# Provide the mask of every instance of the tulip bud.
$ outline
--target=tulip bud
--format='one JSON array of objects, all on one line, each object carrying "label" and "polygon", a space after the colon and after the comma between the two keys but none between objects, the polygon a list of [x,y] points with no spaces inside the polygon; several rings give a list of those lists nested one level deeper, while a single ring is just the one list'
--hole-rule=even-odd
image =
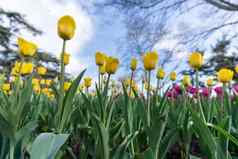
[{"label": "tulip bud", "polygon": [[61,17],[58,22],[58,33],[59,37],[63,39],[64,40],[68,40],[72,39],[75,33],[76,25],[75,21],[74,21],[73,17],[67,15],[62,17]]}]

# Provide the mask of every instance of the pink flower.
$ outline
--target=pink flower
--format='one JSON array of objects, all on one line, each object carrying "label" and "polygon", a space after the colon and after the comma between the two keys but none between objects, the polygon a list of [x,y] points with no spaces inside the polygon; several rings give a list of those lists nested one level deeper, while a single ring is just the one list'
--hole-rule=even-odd
[{"label": "pink flower", "polygon": [[186,90],[188,90],[186,91],[192,94],[192,95],[196,95],[199,91],[196,87],[190,86],[188,86]]},{"label": "pink flower", "polygon": [[174,85],[173,88],[172,88],[169,90],[168,91],[166,94],[167,97],[172,98],[174,99],[178,97],[182,92],[181,88],[177,85]]},{"label": "pink flower", "polygon": [[214,90],[218,96],[223,96],[223,88],[219,86],[214,89]]},{"label": "pink flower", "polygon": [[238,93],[238,84],[234,84],[236,85],[233,85],[233,89],[235,93]]},{"label": "pink flower", "polygon": [[178,94],[181,94],[182,92],[182,90],[180,86],[176,84],[174,84],[172,89]]},{"label": "pink flower", "polygon": [[204,87],[200,90],[202,90],[201,94],[205,97],[209,97],[210,95],[210,89],[206,87]]}]

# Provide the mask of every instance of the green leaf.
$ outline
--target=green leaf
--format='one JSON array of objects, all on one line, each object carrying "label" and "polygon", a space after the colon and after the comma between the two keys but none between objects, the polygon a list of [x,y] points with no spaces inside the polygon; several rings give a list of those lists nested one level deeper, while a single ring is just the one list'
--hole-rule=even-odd
[{"label": "green leaf", "polygon": [[60,132],[64,132],[67,127],[68,124],[72,113],[72,107],[75,95],[77,91],[78,86],[86,70],[83,70],[73,82],[65,96],[63,103],[63,107],[62,112],[59,113],[62,113],[61,124],[60,122],[61,127],[60,128]]},{"label": "green leaf", "polygon": [[42,133],[35,139],[32,145],[32,147],[30,153],[31,159],[54,159],[61,146],[64,144],[69,136],[68,134],[62,134],[46,133]]},{"label": "green leaf", "polygon": [[98,148],[100,147],[102,150],[100,151],[96,150],[101,153],[101,159],[109,159],[109,151],[110,153],[109,144],[109,135],[107,130],[103,124],[96,115],[93,115],[93,120],[94,118],[96,129],[97,134],[98,132],[99,138],[100,143],[99,141],[100,145],[101,144]]}]

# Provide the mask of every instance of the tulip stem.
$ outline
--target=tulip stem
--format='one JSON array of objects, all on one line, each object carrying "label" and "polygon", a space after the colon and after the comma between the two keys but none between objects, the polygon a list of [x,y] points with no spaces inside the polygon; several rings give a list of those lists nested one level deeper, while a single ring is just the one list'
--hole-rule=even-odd
[{"label": "tulip stem", "polygon": [[61,54],[60,65],[60,86],[59,101],[60,116],[60,120],[62,115],[63,113],[63,106],[64,90],[64,75],[65,71],[64,60],[64,56],[66,44],[66,40],[63,40],[63,45]]},{"label": "tulip stem", "polygon": [[198,103],[200,111],[202,118],[203,121],[206,122],[205,116],[203,110],[201,103],[201,100],[199,92],[199,73],[197,69],[196,70],[196,89],[197,93]]},{"label": "tulip stem", "polygon": [[100,71],[98,71],[98,85],[100,93],[101,91],[101,80],[100,75],[101,77]]},{"label": "tulip stem", "polygon": [[129,98],[131,95],[132,83],[134,71],[132,71],[130,79],[129,92]]},{"label": "tulip stem", "polygon": [[148,127],[150,127],[150,119],[151,121],[150,116],[150,85],[151,71],[148,71],[148,83],[147,98],[147,117]]}]

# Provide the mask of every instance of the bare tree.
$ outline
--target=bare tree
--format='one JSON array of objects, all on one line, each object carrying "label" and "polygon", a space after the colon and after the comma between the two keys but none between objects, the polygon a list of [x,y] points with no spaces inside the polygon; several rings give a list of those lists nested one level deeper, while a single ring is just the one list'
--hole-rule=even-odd
[{"label": "bare tree", "polygon": [[[188,48],[194,48],[204,45],[211,36],[225,32],[229,32],[228,38],[233,39],[237,39],[237,32],[235,28],[238,23],[238,4],[236,0],[101,0],[94,3],[101,8],[109,7],[116,8],[121,14],[125,16],[125,24],[127,29],[127,33],[124,45],[127,51],[139,53],[152,49],[159,42],[166,39],[177,39],[178,42],[176,46],[182,45]],[[172,48],[167,52],[173,53],[179,50]]]}]

